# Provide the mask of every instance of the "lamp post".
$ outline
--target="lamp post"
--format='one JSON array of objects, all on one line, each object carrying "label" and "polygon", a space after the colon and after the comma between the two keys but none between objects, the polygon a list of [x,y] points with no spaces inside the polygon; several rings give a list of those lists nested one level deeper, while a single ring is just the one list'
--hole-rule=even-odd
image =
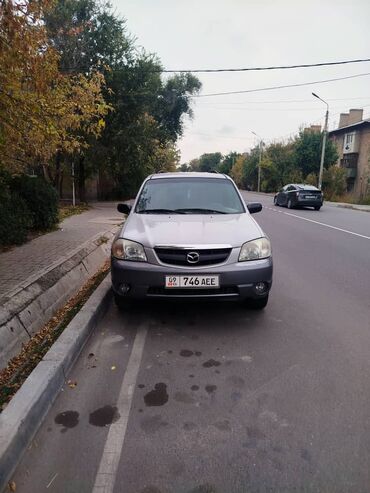
[{"label": "lamp post", "polygon": [[327,135],[328,123],[329,110],[329,106],[327,102],[321,98],[316,94],[312,92],[312,95],[321,101],[325,104],[327,108],[325,117],[325,121],[323,135],[322,147],[320,165],[319,178],[318,183],[318,187],[321,191],[322,183],[323,169],[324,165],[325,151]]},{"label": "lamp post", "polygon": [[260,188],[261,170],[262,150],[262,140],[260,136],[253,131],[250,133],[254,134],[258,139],[259,137],[259,155],[258,174],[258,178],[257,191],[260,192]]}]

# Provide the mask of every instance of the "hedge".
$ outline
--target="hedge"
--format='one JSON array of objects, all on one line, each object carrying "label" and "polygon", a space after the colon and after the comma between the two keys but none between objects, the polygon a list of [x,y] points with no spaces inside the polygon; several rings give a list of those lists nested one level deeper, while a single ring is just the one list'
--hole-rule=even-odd
[{"label": "hedge", "polygon": [[44,231],[49,229],[58,222],[58,197],[53,187],[41,178],[26,176],[12,177],[8,174],[0,170],[0,245],[5,246],[15,244],[20,244],[26,241],[28,233],[32,230]]}]

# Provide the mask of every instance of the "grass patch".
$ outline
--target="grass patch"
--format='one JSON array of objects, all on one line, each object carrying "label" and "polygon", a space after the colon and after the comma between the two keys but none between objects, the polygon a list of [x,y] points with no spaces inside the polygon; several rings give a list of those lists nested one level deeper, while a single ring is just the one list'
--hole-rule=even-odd
[{"label": "grass patch", "polygon": [[56,313],[27,343],[23,345],[21,352],[10,360],[8,364],[4,369],[0,371],[0,413],[5,407],[32,371],[42,359],[52,345],[58,338],[73,318],[81,309],[96,288],[104,278],[109,270],[109,261],[107,260],[98,272],[84,284],[84,286],[61,308]]},{"label": "grass patch", "polygon": [[91,207],[86,204],[79,204],[75,206],[71,205],[60,205],[59,208],[59,220],[60,222],[69,217],[74,216],[72,215],[77,215],[89,210],[90,208]]}]

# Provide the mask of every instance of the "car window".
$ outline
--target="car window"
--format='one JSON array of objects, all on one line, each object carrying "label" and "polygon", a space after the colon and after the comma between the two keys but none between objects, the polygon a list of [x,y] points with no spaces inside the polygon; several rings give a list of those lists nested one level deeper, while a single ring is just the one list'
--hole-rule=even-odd
[{"label": "car window", "polygon": [[139,197],[135,212],[140,213],[151,210],[174,211],[181,211],[187,213],[205,213],[216,212],[233,214],[246,212],[234,185],[230,180],[215,178],[159,178],[147,181]]}]

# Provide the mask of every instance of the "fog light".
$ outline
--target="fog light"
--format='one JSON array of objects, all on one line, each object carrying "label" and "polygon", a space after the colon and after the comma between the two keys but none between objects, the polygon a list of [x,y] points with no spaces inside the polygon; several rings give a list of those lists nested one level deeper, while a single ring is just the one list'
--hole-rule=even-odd
[{"label": "fog light", "polygon": [[127,294],[130,289],[130,285],[126,284],[121,284],[118,289],[119,293],[123,295]]},{"label": "fog light", "polygon": [[257,282],[254,287],[256,292],[258,295],[262,295],[266,293],[268,290],[268,284],[265,282]]}]

